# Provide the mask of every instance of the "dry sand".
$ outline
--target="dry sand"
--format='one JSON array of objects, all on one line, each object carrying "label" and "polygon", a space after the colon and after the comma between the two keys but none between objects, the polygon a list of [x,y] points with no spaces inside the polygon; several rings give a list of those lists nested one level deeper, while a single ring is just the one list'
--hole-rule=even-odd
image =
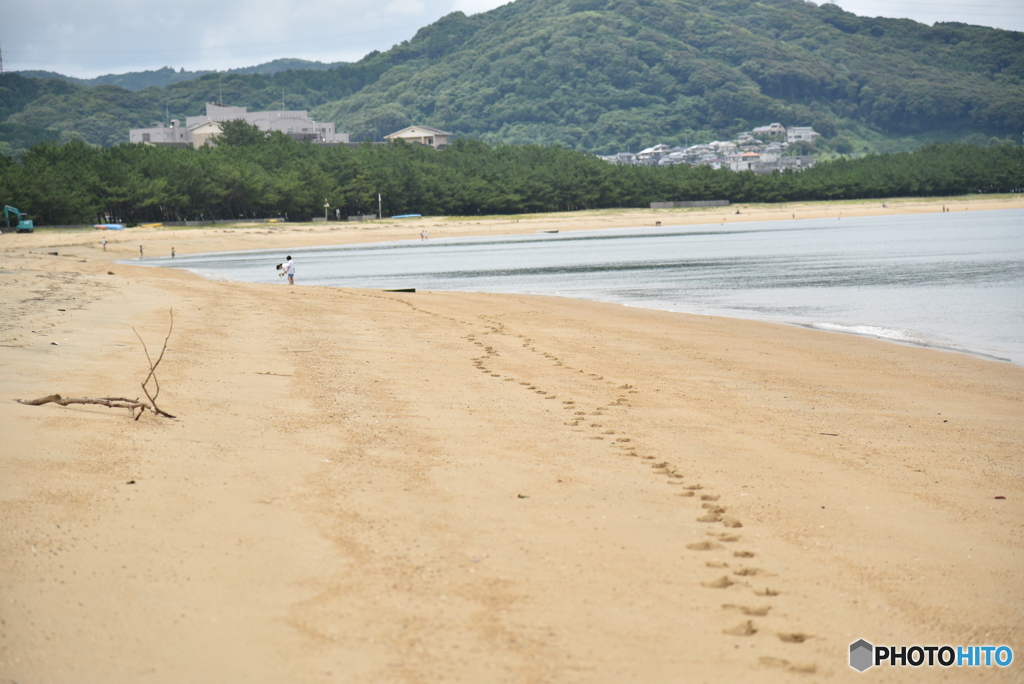
[{"label": "dry sand", "polygon": [[[108,234],[109,252],[100,250],[100,232],[0,236],[0,520],[0,682],[792,682],[962,680],[1022,681],[1024,653],[1024,368],[973,357],[785,326],[540,297],[268,286],[204,281],[187,273],[111,263],[147,247],[147,255],[319,244],[450,235],[679,223],[939,209],[940,202],[901,202],[742,208],[739,216],[722,211],[596,212],[530,218],[193,230],[136,229]],[[878,668],[860,676],[846,665],[849,644],[858,638],[889,645],[1009,644],[1017,657],[1007,668]],[[158,351],[173,307],[174,329],[159,372],[161,405],[175,420],[95,406],[25,406],[12,401],[43,396],[138,396],[147,365],[134,329]],[[953,210],[1021,206],[1021,201],[954,201]]]}]

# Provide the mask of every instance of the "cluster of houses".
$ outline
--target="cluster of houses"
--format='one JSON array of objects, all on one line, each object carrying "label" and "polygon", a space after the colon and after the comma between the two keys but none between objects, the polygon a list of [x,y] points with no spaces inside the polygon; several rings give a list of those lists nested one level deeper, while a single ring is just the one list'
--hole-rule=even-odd
[{"label": "cluster of houses", "polygon": [[784,127],[777,122],[740,134],[732,141],[718,141],[686,147],[659,144],[636,153],[624,152],[599,158],[614,164],[660,166],[683,164],[694,166],[705,165],[716,169],[728,168],[734,171],[752,171],[756,173],[769,173],[787,168],[800,169],[811,167],[815,161],[809,156],[788,156],[783,154],[792,143],[803,141],[811,142],[820,135],[810,127]]},{"label": "cluster of houses", "polygon": [[[221,124],[226,121],[243,120],[263,131],[278,131],[294,139],[329,145],[351,144],[347,133],[336,132],[334,123],[315,122],[305,110],[288,110],[248,112],[246,107],[232,107],[214,103],[206,103],[206,115],[187,117],[183,126],[178,119],[171,120],[170,125],[155,123],[149,128],[131,129],[129,133],[130,142],[177,147],[200,147],[211,144],[211,139],[222,132]],[[428,126],[412,126],[386,136],[387,141],[400,139],[440,149],[446,146],[451,133]]]}]

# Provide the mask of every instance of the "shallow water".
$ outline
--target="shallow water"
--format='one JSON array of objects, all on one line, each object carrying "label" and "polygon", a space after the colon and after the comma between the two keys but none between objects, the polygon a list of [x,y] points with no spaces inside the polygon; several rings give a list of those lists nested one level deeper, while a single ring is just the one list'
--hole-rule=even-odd
[{"label": "shallow water", "polygon": [[[482,238],[443,239],[294,250],[298,284],[386,289],[405,288],[556,295],[659,309],[782,322],[941,347],[1024,363],[1024,209],[919,215],[606,230]],[[260,283],[282,282],[273,267],[285,257],[280,251],[226,253],[146,260],[150,264],[189,269],[208,277]]]}]

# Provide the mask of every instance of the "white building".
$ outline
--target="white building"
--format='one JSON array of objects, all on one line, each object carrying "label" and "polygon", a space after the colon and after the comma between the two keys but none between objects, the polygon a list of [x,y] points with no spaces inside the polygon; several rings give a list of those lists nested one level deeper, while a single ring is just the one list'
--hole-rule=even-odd
[{"label": "white building", "polygon": [[762,126],[754,128],[752,132],[754,136],[761,135],[773,135],[786,133],[786,128],[779,123],[772,123],[767,126]]},{"label": "white building", "polygon": [[192,135],[186,128],[182,126],[179,120],[173,119],[170,126],[155,122],[150,128],[130,130],[130,142],[182,147],[191,146],[192,142]]},{"label": "white building", "polygon": [[730,155],[727,159],[730,169],[734,171],[744,171],[751,170],[754,164],[760,161],[760,155],[753,152],[745,152],[741,154]]},{"label": "white building", "polygon": [[614,155],[598,156],[603,160],[613,164],[630,165],[634,165],[637,163],[637,159],[636,155],[628,152],[621,152]]},{"label": "white building", "polygon": [[812,127],[808,126],[809,127],[791,127],[786,131],[787,135],[787,143],[791,143],[801,141],[813,142],[814,138],[818,137],[822,135],[814,131]]},{"label": "white building", "polygon": [[194,126],[187,130],[192,136],[192,145],[197,148],[201,147],[209,143],[210,139],[221,134],[222,130],[221,122],[213,121],[207,121]]},{"label": "white building", "polygon": [[637,155],[637,159],[639,163],[652,165],[657,164],[661,157],[667,155],[671,152],[671,148],[667,145],[663,144],[659,144],[642,150]]},{"label": "white building", "polygon": [[[130,130],[130,142],[184,146],[203,146],[213,134],[212,127],[206,124],[235,120],[243,120],[263,131],[278,131],[295,139],[326,143],[349,143],[349,134],[336,132],[334,123],[314,122],[305,110],[248,112],[246,107],[229,107],[213,103],[206,103],[207,115],[187,117],[183,128],[178,120],[172,120],[170,128],[159,123],[150,128]],[[199,140],[194,134],[200,132]]]},{"label": "white building", "polygon": [[411,126],[383,137],[388,141],[392,141],[400,139],[408,142],[417,143],[439,149],[446,147],[448,144],[448,138],[454,134],[442,130],[427,126]]}]

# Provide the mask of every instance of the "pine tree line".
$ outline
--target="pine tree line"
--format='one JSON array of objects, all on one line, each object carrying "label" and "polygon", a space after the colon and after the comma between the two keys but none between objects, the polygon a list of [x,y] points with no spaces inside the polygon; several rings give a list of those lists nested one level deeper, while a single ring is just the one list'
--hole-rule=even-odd
[{"label": "pine tree line", "polygon": [[220,220],[279,217],[302,221],[321,214],[325,201],[345,215],[376,213],[380,194],[384,214],[464,215],[510,214],[604,208],[648,207],[652,201],[727,200],[734,202],[776,202],[1018,192],[1024,189],[1024,148],[1017,146],[985,148],[959,144],[929,146],[912,152],[825,161],[808,170],[764,175],[691,166],[649,167],[617,166],[577,151],[533,145],[490,145],[479,140],[461,139],[442,151],[401,142],[384,145],[320,146],[297,142],[279,133],[267,135],[243,123],[227,127],[217,147],[181,149],[125,144],[103,149],[75,141],[65,144],[41,143],[19,157],[0,156],[0,199],[30,214],[39,226],[115,221],[130,224],[192,220]]}]

